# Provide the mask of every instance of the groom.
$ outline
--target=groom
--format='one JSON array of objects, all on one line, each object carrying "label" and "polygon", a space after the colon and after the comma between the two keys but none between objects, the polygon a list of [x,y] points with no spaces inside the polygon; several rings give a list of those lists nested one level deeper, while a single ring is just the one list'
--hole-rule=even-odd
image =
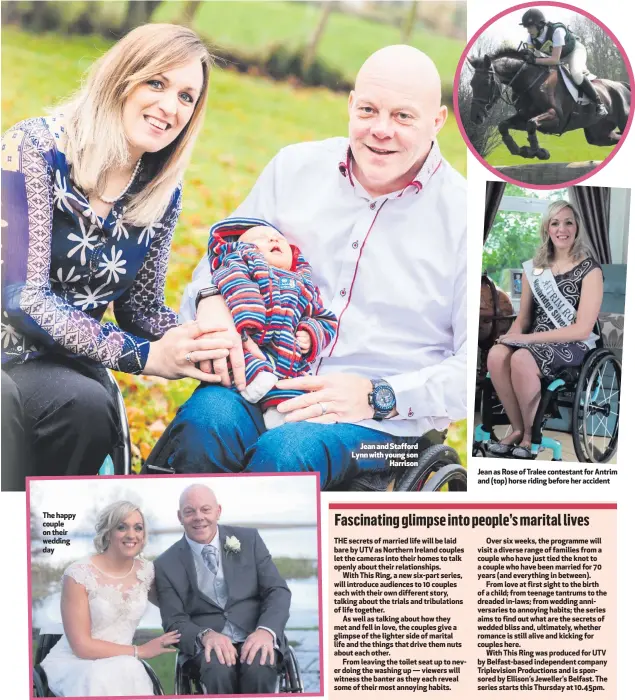
[{"label": "groom", "polygon": [[285,652],[284,628],[288,619],[291,595],[257,530],[251,528],[218,526],[221,509],[212,490],[198,483],[185,489],[180,497],[178,517],[185,531],[184,537],[155,560],[156,587],[164,631],[178,630],[181,634],[180,650],[195,659],[199,666],[202,681],[208,694],[250,694],[274,692],[277,678],[276,662]]}]

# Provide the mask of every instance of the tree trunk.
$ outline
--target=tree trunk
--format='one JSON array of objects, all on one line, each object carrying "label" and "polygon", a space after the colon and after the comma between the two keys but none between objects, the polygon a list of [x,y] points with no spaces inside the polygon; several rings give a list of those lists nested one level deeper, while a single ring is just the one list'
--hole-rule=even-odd
[{"label": "tree trunk", "polygon": [[122,36],[138,26],[149,22],[153,13],[157,7],[161,4],[161,0],[129,0],[127,5],[125,18],[119,30],[119,35]]},{"label": "tree trunk", "polygon": [[327,22],[334,3],[325,0],[322,4],[319,20],[308,42],[304,55],[302,63],[302,72],[303,76],[307,75],[309,70],[314,63],[320,41],[326,28]]},{"label": "tree trunk", "polygon": [[183,25],[188,27],[192,27],[194,23],[194,19],[199,7],[201,4],[201,0],[189,0],[183,3],[182,11],[180,16],[179,23]]},{"label": "tree trunk", "polygon": [[401,44],[408,44],[412,35],[417,18],[418,4],[418,0],[412,0],[412,1],[403,20],[401,28]]}]

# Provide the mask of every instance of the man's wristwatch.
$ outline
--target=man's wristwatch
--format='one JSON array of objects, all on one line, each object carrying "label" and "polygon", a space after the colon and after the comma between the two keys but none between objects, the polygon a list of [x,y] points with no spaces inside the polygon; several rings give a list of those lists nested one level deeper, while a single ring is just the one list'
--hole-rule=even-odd
[{"label": "man's wristwatch", "polygon": [[216,285],[212,285],[199,291],[196,297],[195,302],[195,308],[198,308],[199,303],[203,299],[221,294],[219,289]]},{"label": "man's wristwatch", "polygon": [[368,400],[369,404],[374,410],[374,414],[373,419],[380,420],[387,418],[396,406],[396,399],[394,391],[388,382],[382,379],[371,380],[372,386],[372,390],[368,395]]},{"label": "man's wristwatch", "polygon": [[203,637],[209,632],[214,631],[210,628],[206,628],[198,633],[197,635],[197,639],[201,646],[204,646]]}]

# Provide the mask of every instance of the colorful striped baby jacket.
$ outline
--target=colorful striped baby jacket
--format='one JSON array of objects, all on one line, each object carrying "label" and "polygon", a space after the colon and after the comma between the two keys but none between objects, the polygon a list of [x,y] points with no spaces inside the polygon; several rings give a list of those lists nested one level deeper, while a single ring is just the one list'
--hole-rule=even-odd
[{"label": "colorful striped baby jacket", "polygon": [[[238,237],[253,226],[274,226],[259,219],[228,218],[211,227],[208,250],[213,283],[218,287],[231,312],[238,332],[249,334],[268,359],[267,363],[246,352],[246,377],[248,386],[261,371],[274,372],[280,379],[299,377],[310,373],[311,365],[334,339],[337,327],[337,317],[323,306],[319,290],[313,281],[311,267],[296,246],[292,246],[293,263],[290,271],[271,266],[254,244],[238,242]],[[263,411],[304,392],[274,389],[259,402]],[[300,330],[308,331],[312,342],[310,352],[303,356],[294,336]]]}]

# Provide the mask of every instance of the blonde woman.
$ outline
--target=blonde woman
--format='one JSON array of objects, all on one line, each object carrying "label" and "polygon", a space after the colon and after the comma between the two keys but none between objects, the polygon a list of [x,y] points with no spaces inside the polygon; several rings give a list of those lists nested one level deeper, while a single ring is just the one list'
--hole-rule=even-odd
[{"label": "blonde woman", "polygon": [[98,516],[94,541],[97,553],[70,565],[64,572],[61,605],[64,634],[42,662],[50,689],[58,696],[81,697],[108,696],[153,696],[152,682],[140,660],[176,651],[172,646],[179,641],[180,635],[175,632],[164,634],[138,646],[132,644],[134,633],[147,605],[149,592],[154,580],[154,564],[139,557],[147,538],[145,520],[138,506],[127,501],[118,501],[106,507]]},{"label": "blonde woman", "polygon": [[[194,366],[198,361],[226,356],[226,341],[204,339],[196,323],[178,327],[178,316],[164,304],[164,284],[172,235],[181,210],[181,180],[203,120],[207,98],[211,58],[204,44],[191,30],[177,25],[141,25],[116,44],[92,66],[80,91],[52,115],[24,120],[7,131],[2,140],[3,262],[2,316],[3,408],[16,418],[9,434],[2,437],[14,446],[14,465],[3,464],[3,480],[24,484],[24,474],[95,474],[117,438],[115,407],[99,379],[104,367],[134,374],[142,373],[174,379],[186,376],[208,381],[217,381]],[[101,322],[104,312],[112,301],[117,324]]]},{"label": "blonde woman", "polygon": [[593,347],[597,338],[592,332],[601,307],[603,292],[603,278],[600,266],[592,259],[585,244],[578,211],[565,200],[552,202],[543,218],[541,230],[542,243],[533,259],[523,264],[522,290],[519,314],[509,330],[490,351],[487,362],[493,384],[510,421],[512,430],[503,440],[489,447],[491,456],[512,456],[518,458],[530,458],[531,430],[541,393],[541,377],[552,378],[562,369],[581,366],[586,353]]}]

